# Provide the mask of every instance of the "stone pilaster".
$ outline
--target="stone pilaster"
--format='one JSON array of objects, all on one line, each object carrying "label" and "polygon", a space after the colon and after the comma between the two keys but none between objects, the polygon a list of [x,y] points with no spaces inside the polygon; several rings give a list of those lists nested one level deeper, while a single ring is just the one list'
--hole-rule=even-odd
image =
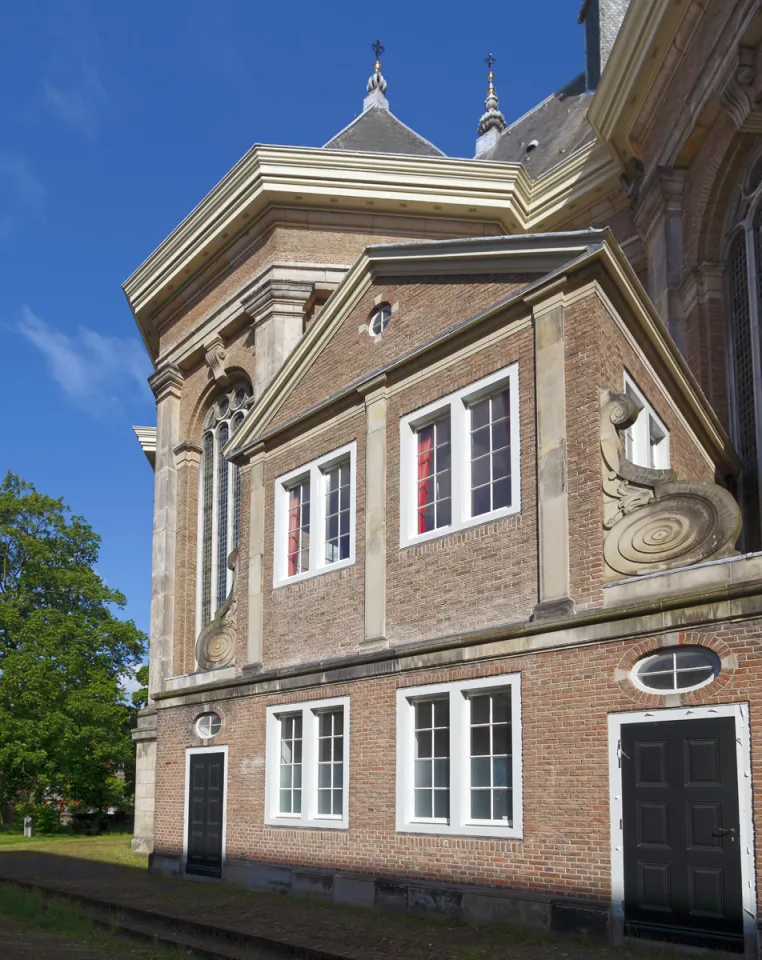
[{"label": "stone pilaster", "polygon": [[308,281],[270,278],[250,295],[241,300],[244,311],[254,320],[255,334],[255,359],[254,396],[258,398],[296,345],[303,334],[305,307],[313,291],[313,283]]},{"label": "stone pilaster", "polygon": [[265,514],[265,488],[264,451],[261,447],[255,450],[250,462],[249,471],[250,504],[249,519],[248,612],[247,637],[247,665],[261,665],[263,653],[263,602],[264,544]]},{"label": "stone pilaster", "polygon": [[387,566],[386,543],[386,457],[387,435],[387,396],[386,379],[383,375],[364,388],[366,417],[365,508],[365,621],[364,639],[360,645],[365,649],[386,644],[386,578]]},{"label": "stone pilaster", "polygon": [[535,344],[535,372],[537,451],[537,497],[539,600],[534,612],[534,620],[563,615],[573,611],[573,602],[570,595],[568,491],[564,323],[563,293],[559,293],[547,299],[533,305],[533,320]]},{"label": "stone pilaster", "polygon": [[683,280],[683,199],[684,175],[681,170],[658,168],[644,183],[641,190],[635,220],[638,231],[643,238],[648,265],[648,292],[662,320],[668,329],[676,345],[684,356],[686,349],[686,342],[683,310],[680,290]]},{"label": "stone pilaster", "polygon": [[196,584],[199,471],[202,449],[198,444],[184,440],[174,448],[177,479],[178,502],[175,598],[174,633],[172,666],[174,675],[187,674],[195,669],[194,647],[196,636]]},{"label": "stone pilaster", "polygon": [[180,401],[183,378],[181,371],[175,365],[168,365],[159,369],[149,380],[157,405],[157,421],[152,568],[152,587],[149,660],[149,697],[161,690],[166,679],[172,675],[177,524],[177,471],[175,449],[179,442]]},{"label": "stone pilaster", "polygon": [[151,853],[154,847],[155,772],[156,768],[157,736],[157,711],[152,708],[140,711],[137,728],[132,732],[132,738],[136,745],[136,777],[134,819],[134,834],[131,845],[134,852]]}]

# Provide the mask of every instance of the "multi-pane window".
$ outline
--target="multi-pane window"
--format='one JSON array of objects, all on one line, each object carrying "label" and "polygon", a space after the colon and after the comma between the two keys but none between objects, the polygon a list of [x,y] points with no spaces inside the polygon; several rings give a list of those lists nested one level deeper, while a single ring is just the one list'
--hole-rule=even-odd
[{"label": "multi-pane window", "polygon": [[324,471],[325,493],[325,561],[329,564],[348,559],[350,552],[350,532],[351,464],[346,460]]},{"label": "multi-pane window", "polygon": [[347,446],[324,456],[277,479],[275,483],[275,545],[274,586],[280,586],[298,579],[341,568],[354,562],[355,518],[354,498],[356,443]]},{"label": "multi-pane window", "polygon": [[343,774],[344,762],[343,709],[339,708],[318,713],[318,816],[341,816],[343,807]]},{"label": "multi-pane window", "polygon": [[397,827],[398,831],[499,837],[522,836],[521,781],[520,679],[517,674],[398,690],[397,745]]},{"label": "multi-pane window", "polygon": [[348,778],[349,700],[345,697],[267,708],[266,782],[266,802],[265,819],[267,823],[339,828],[348,826]]},{"label": "multi-pane window", "polygon": [[473,820],[492,822],[509,822],[512,818],[511,749],[511,695],[508,690],[476,694],[470,698],[470,800],[471,816]]},{"label": "multi-pane window", "polygon": [[302,714],[284,715],[280,719],[280,731],[279,800],[278,809],[280,814],[296,815],[301,814],[302,804]]},{"label": "multi-pane window", "polygon": [[418,514],[417,531],[422,533],[449,525],[451,521],[451,432],[449,411],[446,415],[420,428],[417,432],[417,492]]},{"label": "multi-pane window", "polygon": [[510,394],[507,389],[478,401],[470,407],[471,485],[471,512],[473,516],[485,514],[502,507],[509,507],[511,499]]},{"label": "multi-pane window", "polygon": [[288,488],[288,575],[292,576],[309,570],[310,507],[310,484],[309,477]]},{"label": "multi-pane window", "polygon": [[633,671],[633,676],[637,685],[652,692],[663,694],[695,690],[708,684],[719,674],[721,667],[721,660],[714,651],[705,647],[682,646],[674,649],[657,652],[640,660]]},{"label": "multi-pane window", "polygon": [[405,546],[516,512],[520,509],[519,461],[518,365],[514,364],[401,419],[400,496],[400,544]]},{"label": "multi-pane window", "polygon": [[450,745],[449,698],[418,700],[415,706],[414,812],[416,818],[445,820],[449,815],[449,765]]},{"label": "multi-pane window", "polygon": [[237,547],[240,528],[240,469],[229,463],[223,453],[224,448],[243,421],[246,411],[253,401],[251,386],[247,381],[239,381],[212,404],[205,418],[202,440],[202,460],[200,470],[200,504],[199,569],[198,591],[199,595],[197,627],[198,632],[209,622],[226,599],[232,582],[232,572],[227,568],[230,553]]},{"label": "multi-pane window", "polygon": [[669,443],[669,432],[646,400],[643,394],[629,377],[625,376],[625,391],[636,403],[640,409],[637,419],[625,432],[625,457],[636,465],[653,469],[668,469],[670,464]]}]

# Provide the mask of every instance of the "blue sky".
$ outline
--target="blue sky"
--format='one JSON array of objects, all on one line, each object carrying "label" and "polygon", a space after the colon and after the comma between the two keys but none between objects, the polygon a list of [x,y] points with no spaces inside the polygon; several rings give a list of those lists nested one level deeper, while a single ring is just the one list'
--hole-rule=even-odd
[{"label": "blue sky", "polygon": [[249,0],[78,0],[5,0],[0,9],[0,31],[4,39],[0,68],[0,323],[5,414],[0,423],[0,471],[12,470],[83,514],[103,539],[99,573],[128,596],[127,615],[147,630],[149,615],[153,476],[131,430],[132,424],[154,424],[156,411],[145,380],[151,369],[120,285],[254,142],[320,146],[358,114],[373,61],[370,45],[379,36],[387,49],[382,59],[392,111],[450,155],[471,156],[486,89],[485,54],[493,52],[500,105],[509,123],[583,68],[584,36],[576,21],[580,0],[511,0],[477,5],[411,2],[254,3]]}]

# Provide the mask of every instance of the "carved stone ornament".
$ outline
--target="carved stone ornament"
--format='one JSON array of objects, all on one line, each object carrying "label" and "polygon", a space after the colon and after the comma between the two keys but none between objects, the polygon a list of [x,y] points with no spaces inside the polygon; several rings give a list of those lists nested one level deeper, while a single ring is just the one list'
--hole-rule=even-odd
[{"label": "carved stone ornament", "polygon": [[224,381],[227,377],[226,367],[225,363],[227,356],[227,352],[223,341],[221,337],[217,336],[205,347],[205,358],[211,370],[215,380],[220,381]]},{"label": "carved stone ornament", "polygon": [[732,556],[741,528],[741,512],[731,493],[716,484],[694,481],[679,481],[672,470],[658,470],[636,466],[625,457],[620,432],[634,424],[640,411],[634,400],[627,395],[608,392],[603,397],[601,424],[602,481],[604,497],[604,554],[607,580],[640,575]]},{"label": "carved stone ornament", "polygon": [[238,549],[234,549],[228,557],[228,568],[233,571],[231,587],[227,597],[212,620],[201,631],[196,642],[195,656],[199,667],[204,670],[208,670],[223,667],[233,663],[235,656],[235,629],[234,616],[236,607],[237,583]]}]

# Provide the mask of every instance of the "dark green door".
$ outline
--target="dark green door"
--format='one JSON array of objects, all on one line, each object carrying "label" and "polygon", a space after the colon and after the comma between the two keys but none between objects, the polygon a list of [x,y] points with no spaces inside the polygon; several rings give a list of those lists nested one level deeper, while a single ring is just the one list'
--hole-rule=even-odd
[{"label": "dark green door", "polygon": [[190,755],[188,811],[188,834],[186,872],[213,877],[221,877],[224,798],[224,754],[220,752],[205,752]]},{"label": "dark green door", "polygon": [[735,725],[732,717],[622,725],[621,746],[623,809],[625,913],[627,934],[733,950],[743,949],[743,920]]}]

